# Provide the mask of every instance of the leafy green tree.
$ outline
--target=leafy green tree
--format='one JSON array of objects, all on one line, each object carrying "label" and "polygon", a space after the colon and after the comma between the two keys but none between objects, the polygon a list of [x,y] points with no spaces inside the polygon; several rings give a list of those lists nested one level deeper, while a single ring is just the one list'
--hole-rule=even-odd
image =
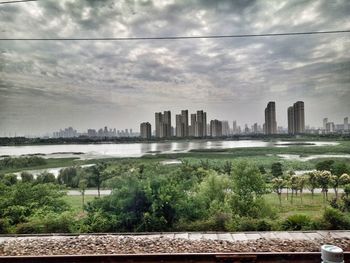
[{"label": "leafy green tree", "polygon": [[318,184],[321,188],[322,189],[324,204],[327,199],[328,201],[328,190],[330,183],[331,177],[331,173],[328,171],[321,171],[317,173],[317,178]]},{"label": "leafy green tree", "polygon": [[340,177],[342,174],[346,174],[350,173],[350,171],[346,163],[344,162],[337,161],[332,164],[329,171],[333,174]]},{"label": "leafy green tree", "polygon": [[276,162],[272,164],[271,168],[271,172],[273,176],[274,177],[276,178],[284,176],[283,175],[283,171],[282,164],[280,162]]},{"label": "leafy green tree", "polygon": [[81,192],[82,196],[82,209],[84,212],[85,200],[85,193],[87,186],[87,180],[85,179],[81,179],[79,182],[79,191]]},{"label": "leafy green tree", "polygon": [[4,184],[10,186],[16,184],[18,181],[17,176],[14,174],[5,174],[1,180]]},{"label": "leafy green tree", "polygon": [[282,200],[281,195],[282,197],[282,192],[286,184],[285,180],[281,178],[276,178],[272,179],[272,188],[274,192],[278,195],[280,206],[282,206]]},{"label": "leafy green tree", "polygon": [[294,194],[297,195],[298,187],[298,176],[294,175],[292,177],[291,175],[290,182],[290,187],[292,192],[291,195],[291,202],[293,205],[293,200]]},{"label": "leafy green tree", "polygon": [[257,213],[256,206],[259,203],[256,201],[262,201],[260,197],[267,192],[266,184],[258,168],[254,165],[252,165],[246,162],[238,162],[233,168],[232,175],[231,173],[233,194],[232,201],[232,207],[237,214],[241,216],[258,216],[253,213]]},{"label": "leafy green tree", "polygon": [[298,189],[300,193],[301,203],[303,202],[303,191],[307,182],[307,178],[304,176],[298,176],[297,183],[297,189]]},{"label": "leafy green tree", "polygon": [[44,172],[40,174],[36,177],[35,183],[40,184],[56,183],[57,182],[55,177],[52,173]]},{"label": "leafy green tree", "polygon": [[316,170],[321,171],[331,171],[332,169],[332,165],[334,164],[334,160],[323,160],[325,161],[318,162],[315,167],[316,167]]},{"label": "leafy green tree", "polygon": [[78,168],[74,167],[69,167],[61,169],[57,178],[58,183],[61,184],[65,185],[68,187],[77,188],[79,184]]},{"label": "leafy green tree", "polygon": [[97,188],[98,193],[98,197],[100,197],[100,190],[102,182],[108,178],[109,173],[105,171],[107,164],[103,162],[101,162],[93,166],[89,167],[90,173],[90,178],[95,184]]},{"label": "leafy green tree", "polygon": [[317,173],[319,172],[313,171],[306,174],[307,181],[306,184],[311,193],[312,197],[312,200],[314,197],[314,191],[318,186],[318,182]]},{"label": "leafy green tree", "polygon": [[22,172],[20,176],[21,176],[21,181],[26,183],[30,183],[34,182],[34,176],[30,173],[26,172]]},{"label": "leafy green tree", "polygon": [[350,184],[346,184],[344,187],[344,192],[347,198],[350,196]]}]

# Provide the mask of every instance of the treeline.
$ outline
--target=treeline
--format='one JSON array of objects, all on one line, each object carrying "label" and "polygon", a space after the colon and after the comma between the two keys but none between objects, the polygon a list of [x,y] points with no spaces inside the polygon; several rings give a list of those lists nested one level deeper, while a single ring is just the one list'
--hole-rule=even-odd
[{"label": "treeline", "polygon": [[[157,138],[153,137],[150,139],[144,139],[140,137],[90,137],[82,135],[81,136],[72,138],[37,138],[15,137],[0,137],[0,146],[30,145],[62,144],[81,144],[116,143],[159,142],[172,140],[176,141],[189,139],[194,140],[203,138],[190,137],[186,138],[170,137],[172,138]],[[350,140],[350,134],[330,134],[324,135],[304,134],[297,137],[292,135],[286,134],[267,135],[261,134],[254,134],[244,135],[234,135],[219,137],[212,138],[210,135],[203,139],[220,140],[244,140],[248,139],[257,140],[276,140],[280,139],[288,141],[319,140]]]},{"label": "treeline", "polygon": [[36,156],[30,156],[28,157],[22,157],[16,158],[6,157],[2,159],[0,159],[0,172],[5,169],[18,168],[34,167],[36,166],[45,165],[47,162],[44,158]]}]

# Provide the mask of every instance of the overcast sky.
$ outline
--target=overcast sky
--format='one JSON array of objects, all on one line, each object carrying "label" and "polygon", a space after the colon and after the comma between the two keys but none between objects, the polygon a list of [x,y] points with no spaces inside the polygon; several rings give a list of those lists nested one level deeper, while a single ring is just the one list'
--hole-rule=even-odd
[{"label": "overcast sky", "polygon": [[[322,118],[326,117],[339,124],[345,116],[350,116],[350,33],[342,34],[220,39],[125,41],[0,41],[0,136],[11,134],[29,134],[49,132],[70,126],[80,130],[105,126],[121,129],[130,128],[138,131],[140,122],[149,121],[154,124],[154,111],[171,110],[174,124],[175,114],[182,109],[187,109],[191,112],[200,109],[207,111],[208,119],[235,120],[242,126],[256,122],[263,124],[264,110],[268,101],[276,101],[277,118],[278,126],[287,126],[287,108],[299,99],[305,102],[306,125],[321,126]],[[115,37],[145,37],[249,34],[341,30],[350,29],[350,0],[302,1],[298,0],[252,1],[243,0],[229,1],[200,0],[159,1],[61,0],[41,0],[34,2],[0,5],[0,38]]]}]

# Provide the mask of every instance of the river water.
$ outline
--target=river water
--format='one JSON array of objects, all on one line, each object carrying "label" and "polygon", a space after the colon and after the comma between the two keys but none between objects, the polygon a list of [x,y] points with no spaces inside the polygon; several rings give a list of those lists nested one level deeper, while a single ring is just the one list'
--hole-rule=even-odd
[{"label": "river water", "polygon": [[[149,143],[133,143],[111,144],[84,144],[42,145],[20,146],[0,146],[0,156],[15,156],[39,154],[47,158],[53,158],[76,157],[83,159],[108,158],[113,157],[139,157],[146,154],[165,153],[174,153],[187,152],[191,150],[208,149],[243,148],[252,147],[288,147],[289,145],[285,142],[278,141],[270,142],[259,140],[241,140],[235,141],[221,140],[217,141],[199,140],[192,140],[187,141],[176,141]],[[302,142],[313,144],[312,146],[322,146],[337,145],[337,142]],[[308,146],[299,146],[302,147],[310,147]]]}]

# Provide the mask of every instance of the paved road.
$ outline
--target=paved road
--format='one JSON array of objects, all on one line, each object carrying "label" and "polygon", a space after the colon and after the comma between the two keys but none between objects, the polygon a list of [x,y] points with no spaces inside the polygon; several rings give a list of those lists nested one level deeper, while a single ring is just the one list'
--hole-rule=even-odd
[{"label": "paved road", "polygon": [[[342,230],[337,231],[281,231],[259,232],[237,232],[231,233],[227,232],[223,233],[212,232],[208,233],[194,232],[158,233],[151,233],[129,234],[114,234],[120,236],[126,236],[131,237],[137,239],[144,239],[142,238],[154,239],[164,237],[172,239],[202,240],[218,240],[235,242],[238,241],[245,241],[256,240],[261,238],[270,239],[277,239],[286,240],[290,239],[297,240],[305,240],[322,239],[328,237],[350,239],[350,231]],[[17,239],[33,239],[38,238],[59,239],[63,239],[69,237],[69,235],[59,236],[61,235],[49,235],[47,236],[28,236],[12,237],[0,236],[0,244],[8,240]]]}]

